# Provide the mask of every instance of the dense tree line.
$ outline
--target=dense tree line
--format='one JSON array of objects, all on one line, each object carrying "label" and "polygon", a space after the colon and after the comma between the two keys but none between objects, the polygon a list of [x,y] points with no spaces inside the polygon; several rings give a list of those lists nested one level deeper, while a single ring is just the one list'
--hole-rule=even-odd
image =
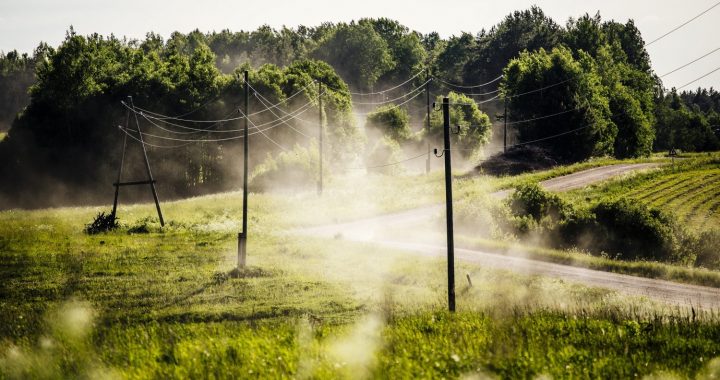
[{"label": "dense tree line", "polygon": [[[0,145],[0,204],[29,204],[21,200],[27,188],[42,189],[50,183],[62,184],[68,194],[110,183],[117,163],[119,132],[115,126],[127,116],[120,102],[132,94],[137,105],[168,115],[188,114],[197,119],[211,119],[232,113],[241,100],[242,86],[238,72],[249,68],[253,82],[270,103],[282,100],[305,87],[307,92],[285,106],[287,111],[317,99],[315,79],[327,83],[326,124],[332,143],[332,158],[337,161],[363,157],[379,149],[397,152],[397,145],[419,140],[424,117],[422,96],[401,109],[362,107],[373,127],[387,134],[385,144],[369,140],[365,146],[352,115],[352,101],[349,91],[376,92],[391,88],[425,67],[438,80],[430,84],[433,94],[467,102],[489,99],[443,82],[467,86],[491,81],[504,74],[502,82],[479,89],[482,93],[500,85],[500,98],[482,105],[483,110],[453,110],[468,122],[457,139],[469,153],[480,154],[492,131],[491,116],[501,110],[506,99],[512,128],[517,131],[517,142],[541,145],[561,160],[574,161],[597,155],[636,157],[673,147],[685,150],[718,150],[718,93],[710,88],[687,92],[666,91],[652,70],[642,36],[632,21],[622,24],[586,14],[561,25],[545,15],[539,7],[511,13],[493,28],[442,39],[437,33],[421,34],[389,19],[363,19],[347,23],[324,23],[318,26],[274,29],[265,25],[254,31],[173,33],[166,39],[152,32],[140,41],[98,36],[78,36],[71,30],[57,49],[41,43],[32,56],[10,52],[0,56],[0,130],[12,125],[7,138]],[[160,155],[159,172],[168,174],[165,191],[178,196],[224,189],[236,174],[228,157],[239,141],[192,145]],[[285,128],[276,128],[270,137],[292,147],[300,138]],[[392,95],[423,84],[426,75],[420,75]],[[267,141],[257,140],[263,157],[275,147]],[[439,118],[431,120],[430,138],[439,137]],[[254,96],[251,107],[259,110],[264,105]],[[217,128],[238,128],[223,124]]]}]

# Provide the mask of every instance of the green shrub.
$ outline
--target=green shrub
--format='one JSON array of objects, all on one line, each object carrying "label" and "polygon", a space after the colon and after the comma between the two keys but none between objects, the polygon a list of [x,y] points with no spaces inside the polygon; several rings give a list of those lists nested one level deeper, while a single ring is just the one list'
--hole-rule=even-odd
[{"label": "green shrub", "polygon": [[594,237],[594,250],[599,250],[613,254],[617,253],[619,258],[628,259],[640,259],[678,262],[683,261],[680,244],[683,240],[685,233],[669,216],[656,209],[652,209],[639,203],[623,199],[614,201],[602,201],[590,210],[595,214]]},{"label": "green shrub", "polygon": [[412,139],[413,135],[412,131],[409,125],[409,116],[406,110],[392,104],[380,107],[367,116],[367,126],[371,128],[375,128],[383,132],[384,136],[391,138],[399,142],[407,141]]},{"label": "green shrub", "polygon": [[701,233],[695,246],[696,258],[695,265],[711,269],[720,270],[720,230],[712,230]]},{"label": "green shrub", "polygon": [[512,214],[517,217],[530,216],[536,221],[540,221],[547,216],[554,221],[559,220],[564,213],[567,207],[561,199],[556,195],[543,190],[538,184],[528,184],[520,185],[512,195],[509,200],[509,204]]}]

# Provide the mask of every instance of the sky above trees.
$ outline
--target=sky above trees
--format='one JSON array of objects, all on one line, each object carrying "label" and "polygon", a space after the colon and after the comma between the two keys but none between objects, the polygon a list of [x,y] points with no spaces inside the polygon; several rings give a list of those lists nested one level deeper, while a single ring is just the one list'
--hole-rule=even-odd
[{"label": "sky above trees", "polygon": [[[355,20],[365,17],[388,17],[422,33],[437,31],[443,38],[469,31],[474,34],[483,28],[488,29],[502,20],[504,16],[515,10],[527,9],[534,4],[539,6],[558,23],[564,24],[568,18],[599,11],[604,19],[614,19],[621,23],[632,17],[647,42],[654,39],[713,5],[717,0],[693,0],[682,2],[663,0],[532,0],[478,1],[462,0],[446,2],[420,0],[412,1],[394,1],[368,0],[352,2],[325,0],[294,1],[288,0],[259,1],[252,3],[232,1],[207,0],[202,2],[186,0],[128,1],[118,2],[102,0],[1,0],[0,5],[0,51],[18,50],[29,53],[41,40],[56,46],[64,37],[66,31],[71,24],[80,35],[94,33],[141,38],[151,30],[167,38],[174,31],[188,32],[196,28],[205,31],[228,29],[235,30],[253,30],[264,24],[276,27],[316,26],[324,22],[335,22]],[[678,31],[648,47],[654,70],[660,76],[720,46],[720,34],[716,33],[720,10],[720,6]],[[720,66],[720,51],[689,67],[663,78],[666,87],[680,86]],[[720,87],[720,70],[690,86]]]}]

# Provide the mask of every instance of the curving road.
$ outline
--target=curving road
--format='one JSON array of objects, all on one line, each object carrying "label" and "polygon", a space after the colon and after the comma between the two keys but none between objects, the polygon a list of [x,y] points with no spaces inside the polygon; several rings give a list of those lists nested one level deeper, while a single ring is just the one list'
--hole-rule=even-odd
[{"label": "curving road", "polygon": [[[505,255],[470,249],[456,248],[455,253],[458,260],[482,264],[486,266],[511,270],[522,273],[550,276],[590,286],[607,288],[631,295],[638,295],[675,305],[692,306],[705,309],[720,308],[720,289],[626,275],[540,261],[521,257]],[[444,205],[435,205],[416,209],[343,223],[300,229],[293,232],[317,237],[334,238],[341,237],[346,240],[372,242],[380,246],[413,252],[425,256],[446,257],[446,242],[433,242],[423,238],[432,235],[429,229],[435,226],[427,221],[444,213]],[[566,191],[579,188],[626,173],[658,166],[658,164],[647,163],[643,164],[624,164],[599,167],[544,181],[539,184],[550,191]],[[491,194],[499,198],[505,198],[510,191],[506,190]]]}]

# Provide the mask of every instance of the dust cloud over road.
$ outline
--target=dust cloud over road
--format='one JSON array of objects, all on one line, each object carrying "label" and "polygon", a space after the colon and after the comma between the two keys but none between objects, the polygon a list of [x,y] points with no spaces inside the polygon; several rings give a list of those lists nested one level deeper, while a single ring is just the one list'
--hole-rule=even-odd
[{"label": "dust cloud over road", "polygon": [[[540,261],[517,256],[512,256],[455,247],[456,259],[479,264],[487,267],[500,268],[526,274],[549,276],[590,286],[608,288],[633,296],[643,296],[669,304],[707,308],[720,308],[720,289],[626,275]],[[433,241],[422,237],[433,235],[432,229],[435,225],[431,222],[434,217],[444,217],[444,205],[433,205],[395,213],[337,224],[307,228],[294,231],[299,234],[325,238],[340,238],[352,241],[372,242],[378,246],[403,250],[425,256],[438,257],[445,257],[446,253],[445,241]],[[653,163],[612,165],[590,169],[544,181],[539,184],[546,189],[553,191],[569,191],[637,170],[658,167]],[[493,197],[502,198],[508,197],[511,189],[492,193]],[[411,235],[402,231],[412,231]]]}]

